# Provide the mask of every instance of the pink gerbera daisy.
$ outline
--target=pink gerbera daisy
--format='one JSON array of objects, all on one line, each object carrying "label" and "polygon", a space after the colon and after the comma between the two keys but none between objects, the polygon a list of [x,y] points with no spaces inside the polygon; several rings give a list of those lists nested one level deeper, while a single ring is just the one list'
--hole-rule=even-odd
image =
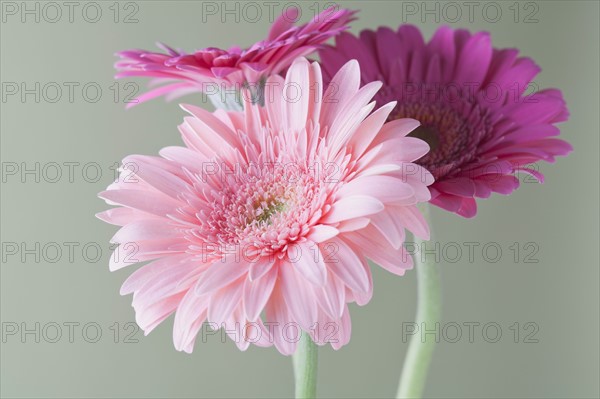
[{"label": "pink gerbera daisy", "polygon": [[390,115],[390,119],[409,117],[420,121],[422,126],[412,134],[425,140],[431,145],[431,152],[417,162],[435,175],[435,183],[430,187],[432,196],[431,203],[466,217],[473,217],[477,210],[475,197],[486,198],[493,192],[508,194],[518,187],[517,172],[528,173],[541,182],[544,176],[531,165],[540,160],[553,162],[556,156],[568,154],[572,149],[568,143],[552,137],[559,135],[559,130],[554,124],[567,120],[568,112],[560,90],[551,89],[525,95],[529,84],[540,69],[530,58],[518,58],[518,51],[514,49],[493,50],[489,34],[484,32],[471,35],[468,31],[440,27],[429,43],[425,43],[418,29],[409,25],[403,25],[395,32],[388,28],[380,28],[376,31],[363,30],[358,38],[345,32],[336,38],[336,44],[320,51],[325,82],[331,77],[334,71],[350,59],[357,59],[361,66],[363,83],[378,80],[383,82],[383,88],[375,97],[378,105],[397,100],[397,106]]},{"label": "pink gerbera daisy", "polygon": [[214,114],[189,104],[182,107],[190,113],[180,128],[186,147],[167,147],[160,151],[161,157],[133,155],[124,159],[123,165],[136,165],[124,171],[125,178],[98,195],[117,207],[98,214],[99,219],[122,227],[111,240],[136,249],[132,256],[111,259],[111,271],[135,262],[154,260],[133,273],[122,286],[121,294],[132,293],[137,323],[147,333],[175,311],[174,340],[176,349],[191,352],[202,322],[209,321],[214,328],[223,327],[243,350],[252,342],[262,346],[273,343],[283,355],[295,352],[297,331],[306,331],[317,344],[331,343],[335,349],[347,343],[351,334],[347,303],[367,304],[372,294],[372,281],[367,259],[400,276],[413,264],[403,248],[405,228],[424,238],[429,230],[415,204],[431,199],[427,186],[434,181],[430,173],[412,162],[427,153],[428,145],[420,139],[405,136],[419,125],[412,119],[399,119],[385,123],[396,104],[392,102],[371,113],[376,103],[370,101],[382,84],[375,81],[360,88],[360,67],[355,60],[344,65],[323,93],[320,66],[300,58],[289,68],[285,80],[277,74],[268,78],[264,108],[247,100],[243,112],[217,110]]},{"label": "pink gerbera daisy", "polygon": [[235,88],[239,90],[244,86],[257,84],[268,76],[285,70],[295,58],[310,54],[321,44],[333,36],[348,28],[348,24],[352,19],[354,12],[344,9],[329,8],[317,15],[308,23],[301,26],[294,26],[292,22],[298,19],[298,8],[290,7],[274,23],[266,40],[258,42],[246,49],[232,47],[228,50],[211,47],[202,49],[189,54],[162,44],[157,45],[167,53],[159,53],[142,50],[129,50],[116,53],[122,59],[115,64],[118,71],[117,78],[130,77],[153,77],[152,86],[159,86],[142,95],[129,105],[134,105],[165,94],[169,100],[189,93],[202,92],[217,94],[225,89]]}]

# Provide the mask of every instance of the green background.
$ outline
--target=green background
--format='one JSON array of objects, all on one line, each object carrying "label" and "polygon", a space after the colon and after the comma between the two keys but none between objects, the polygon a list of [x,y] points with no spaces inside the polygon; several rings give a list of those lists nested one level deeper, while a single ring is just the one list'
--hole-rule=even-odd
[{"label": "green background", "polygon": [[[43,179],[37,184],[32,176],[8,176],[1,193],[1,239],[3,243],[50,243],[79,242],[71,263],[65,251],[56,263],[29,257],[8,256],[1,268],[1,319],[4,327],[24,322],[28,328],[54,322],[62,325],[62,338],[55,344],[31,335],[6,336],[1,345],[1,395],[5,397],[284,397],[292,395],[292,361],[275,350],[251,347],[246,353],[212,335],[205,343],[198,342],[192,356],[173,350],[171,317],[147,337],[137,331],[137,343],[124,343],[125,324],[134,320],[130,296],[120,297],[118,288],[130,271],[108,272],[108,241],[117,228],[98,221],[93,215],[107,207],[96,195],[112,181],[111,165],[130,153],[155,154],[164,146],[182,144],[177,128],[184,111],[159,99],[128,110],[112,98],[114,51],[131,48],[152,48],[157,40],[188,50],[209,46],[248,45],[265,37],[270,24],[266,13],[255,23],[228,17],[225,24],[215,15],[202,22],[202,3],[189,1],[136,1],[138,23],[122,23],[125,14],[134,10],[120,3],[120,23],[113,23],[112,1],[99,3],[104,14],[98,24],[84,21],[79,4],[71,24],[65,14],[56,24],[6,15],[1,28],[1,81],[19,83],[78,82],[73,103],[68,101],[66,89],[58,103],[11,96],[1,103],[1,162],[43,166],[51,162],[79,162],[72,183],[65,174],[56,184]],[[523,23],[524,16],[536,9],[519,2],[519,22],[515,24],[512,2],[498,2],[504,14],[497,23],[487,22],[477,7],[472,23],[465,14],[454,26],[491,31],[495,47],[518,47],[524,55],[534,58],[544,71],[535,79],[540,88],[558,87],[564,92],[572,117],[562,127],[562,135],[576,150],[553,165],[540,164],[547,181],[542,185],[525,182],[513,195],[480,201],[478,217],[468,220],[433,209],[433,229],[442,246],[451,243],[498,243],[504,252],[498,263],[485,262],[479,249],[470,263],[464,250],[461,262],[443,264],[444,323],[499,323],[503,335],[497,343],[487,343],[479,327],[470,344],[465,326],[459,343],[441,342],[435,354],[425,394],[434,397],[599,397],[599,225],[598,204],[599,98],[598,1],[537,1],[536,23]],[[321,349],[318,391],[322,397],[393,397],[407,344],[402,342],[402,322],[413,321],[416,295],[415,271],[400,278],[374,267],[375,295],[366,307],[352,306],[352,340],[339,351]],[[428,39],[439,24],[431,14],[423,24],[419,14],[405,18],[402,2],[354,2],[340,4],[362,10],[351,31],[382,25],[396,27],[404,20],[418,24]],[[101,325],[103,335],[97,343],[87,343],[82,336],[81,326],[92,321]],[[85,261],[80,248],[88,242],[101,244],[104,254],[96,263]],[[97,103],[84,100],[80,87],[94,81],[104,90]],[[82,165],[92,162],[99,163],[103,175],[96,183],[82,178]],[[538,263],[524,263],[525,243],[536,242]],[[537,343],[523,343],[527,321],[538,325]],[[302,2],[304,22],[315,10],[314,2]],[[68,342],[66,322],[78,322],[73,342]],[[516,241],[522,248],[516,263],[509,247]],[[521,334],[516,344],[510,326],[520,322]],[[121,335],[116,344],[110,326],[119,322]],[[182,101],[199,102],[201,96],[188,96]],[[92,167],[86,178],[95,181]]]}]

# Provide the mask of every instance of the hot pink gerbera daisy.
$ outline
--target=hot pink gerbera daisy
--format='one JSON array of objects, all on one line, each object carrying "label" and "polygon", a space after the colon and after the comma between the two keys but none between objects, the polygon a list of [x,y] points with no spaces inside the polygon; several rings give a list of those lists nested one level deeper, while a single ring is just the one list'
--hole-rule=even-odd
[{"label": "hot pink gerbera daisy", "polygon": [[227,50],[211,47],[199,50],[189,54],[162,44],[157,45],[167,53],[159,53],[142,50],[130,50],[117,53],[122,59],[114,65],[118,71],[117,78],[130,77],[149,77],[156,78],[151,82],[152,86],[159,86],[142,95],[128,106],[134,105],[165,94],[169,100],[189,93],[200,92],[215,94],[232,87],[239,89],[245,85],[257,83],[268,76],[285,70],[295,58],[310,54],[321,44],[333,36],[348,28],[348,24],[352,19],[354,12],[343,9],[329,8],[317,15],[307,24],[295,27],[292,22],[298,19],[298,8],[291,7],[274,22],[267,39],[259,42],[246,49],[233,47]]},{"label": "hot pink gerbera daisy", "polygon": [[297,334],[302,330],[320,345],[331,343],[335,349],[347,343],[351,334],[347,303],[367,304],[372,294],[372,282],[367,258],[398,276],[413,265],[403,246],[405,228],[424,238],[429,230],[415,204],[431,199],[427,187],[433,180],[431,174],[412,162],[427,153],[428,145],[421,139],[406,137],[419,123],[407,118],[385,123],[396,104],[392,102],[371,113],[376,103],[370,101],[382,84],[375,81],[360,88],[360,70],[357,61],[347,62],[333,78],[330,86],[323,92],[320,66],[300,58],[289,68],[285,80],[277,74],[268,78],[264,108],[247,100],[243,112],[207,111],[189,104],[182,107],[191,114],[179,128],[187,147],[167,147],[160,151],[161,157],[133,155],[124,159],[123,178],[98,195],[110,204],[123,206],[100,213],[98,218],[121,227],[111,241],[135,249],[133,256],[115,256],[111,261],[112,271],[135,262],[154,260],[133,273],[122,286],[121,294],[134,293],[133,303],[138,324],[147,333],[175,311],[174,340],[176,349],[191,352],[202,322],[209,321],[214,328],[223,327],[242,350],[252,342],[262,346],[273,343],[283,355],[295,352]]},{"label": "hot pink gerbera daisy", "polygon": [[418,29],[409,25],[403,25],[395,32],[387,28],[362,31],[358,38],[344,32],[336,38],[336,44],[320,51],[325,82],[342,65],[350,59],[357,59],[361,66],[363,83],[378,80],[383,82],[383,88],[375,97],[378,105],[397,100],[397,106],[390,115],[390,119],[409,117],[420,121],[422,126],[412,134],[425,140],[431,145],[431,152],[417,162],[435,175],[435,183],[430,187],[432,196],[430,203],[469,218],[476,214],[476,197],[487,198],[493,192],[509,194],[520,185],[516,172],[528,173],[541,182],[544,176],[531,165],[540,160],[554,162],[555,156],[568,154],[572,148],[567,142],[551,137],[559,135],[559,130],[554,124],[568,119],[568,112],[560,90],[553,89],[524,94],[535,85],[527,86],[541,69],[530,59],[517,57],[518,51],[514,49],[493,50],[488,32],[471,35],[468,31],[440,27],[429,43],[425,43]]}]

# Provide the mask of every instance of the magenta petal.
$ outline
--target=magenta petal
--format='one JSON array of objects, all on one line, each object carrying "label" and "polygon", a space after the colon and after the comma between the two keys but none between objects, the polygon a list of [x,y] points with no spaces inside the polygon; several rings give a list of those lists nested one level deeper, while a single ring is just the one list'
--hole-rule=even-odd
[{"label": "magenta petal", "polygon": [[486,75],[492,58],[492,50],[490,38],[487,33],[479,33],[470,37],[462,49],[456,68],[454,78],[457,83],[467,82],[476,82],[481,83]]},{"label": "magenta petal", "polygon": [[279,16],[271,28],[267,38],[245,49],[234,46],[227,50],[212,47],[204,48],[191,54],[187,54],[160,43],[156,45],[166,53],[160,53],[143,50],[129,50],[116,53],[122,59],[114,66],[119,70],[118,77],[131,76],[150,76],[174,79],[178,81],[142,95],[138,99],[142,102],[158,96],[171,96],[175,93],[184,94],[203,91],[212,86],[206,86],[196,83],[203,82],[221,84],[229,88],[240,87],[247,83],[254,83],[267,76],[284,70],[298,57],[308,55],[324,42],[348,28],[348,24],[353,18],[354,12],[343,9],[325,9],[305,25],[296,26],[292,23],[300,16],[300,10],[295,7],[288,7],[283,15]]},{"label": "magenta petal", "polygon": [[436,184],[437,189],[446,193],[455,195],[463,197],[473,197],[475,193],[475,187],[471,179],[464,178],[457,178],[453,179],[447,179]]},{"label": "magenta petal", "polygon": [[[389,115],[388,127],[398,120],[408,118],[420,121],[422,125],[410,134],[426,140],[432,149],[412,161],[431,172],[436,184],[430,188],[430,197],[433,204],[465,217],[473,217],[476,212],[475,198],[488,198],[492,192],[508,194],[519,185],[509,176],[527,165],[541,161],[554,162],[556,157],[566,155],[573,149],[565,141],[554,138],[560,134],[560,128],[554,124],[567,120],[569,115],[561,90],[544,89],[528,95],[534,87],[530,83],[540,70],[533,60],[520,56],[517,49],[493,49],[489,33],[440,27],[426,44],[418,29],[411,25],[401,25],[395,34],[386,28],[362,31],[358,37],[346,33],[338,39],[335,46],[327,46],[320,51],[325,77],[333,76],[336,69],[345,61],[355,59],[367,66],[361,75],[363,83],[375,80],[383,82],[383,87],[374,98],[378,106],[391,103],[397,104]],[[371,146],[365,149],[363,158],[359,164],[360,178],[375,170],[392,175],[396,172],[389,167],[390,160],[396,160],[403,151],[402,143],[392,131],[388,131],[372,142]],[[416,191],[416,199],[422,199],[426,197]],[[533,172],[534,178],[543,178]]]},{"label": "magenta petal", "polygon": [[464,198],[460,207],[457,212],[460,215],[467,218],[471,218],[475,216],[477,212],[477,206],[476,202],[474,198]]}]

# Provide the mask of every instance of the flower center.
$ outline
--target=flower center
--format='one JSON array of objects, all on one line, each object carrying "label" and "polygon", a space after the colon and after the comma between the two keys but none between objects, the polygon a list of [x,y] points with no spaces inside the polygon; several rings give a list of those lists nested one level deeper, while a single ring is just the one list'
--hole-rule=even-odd
[{"label": "flower center", "polygon": [[439,145],[439,133],[434,126],[425,126],[421,125],[410,133],[409,136],[418,138],[426,142],[430,147],[430,151],[435,151]]},{"label": "flower center", "polygon": [[286,204],[278,200],[272,200],[272,202],[266,204],[266,207],[263,202],[256,205],[255,212],[257,216],[255,220],[262,223],[269,225],[271,224],[271,218],[275,215],[273,214],[284,212],[286,209]]},{"label": "flower center", "polygon": [[463,98],[457,98],[450,102],[434,101],[426,101],[418,98],[400,102],[389,119],[412,118],[420,121],[421,125],[409,135],[426,141],[430,147],[430,152],[415,162],[428,169],[437,179],[456,171],[460,166],[476,157],[478,144],[491,130],[491,124],[487,110],[481,108],[475,103]]},{"label": "flower center", "polygon": [[270,171],[264,170],[249,176],[228,176],[219,192],[210,193],[209,211],[198,217],[203,236],[208,237],[210,243],[220,249],[236,246],[247,254],[265,255],[278,252],[283,253],[289,244],[301,238],[308,233],[314,216],[323,206],[327,196],[322,182],[307,170],[301,170],[289,175],[280,171]]}]

